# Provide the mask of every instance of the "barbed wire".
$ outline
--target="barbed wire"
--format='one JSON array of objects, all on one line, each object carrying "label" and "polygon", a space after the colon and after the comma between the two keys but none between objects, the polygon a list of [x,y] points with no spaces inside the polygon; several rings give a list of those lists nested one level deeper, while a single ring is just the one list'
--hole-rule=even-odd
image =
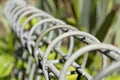
[{"label": "barbed wire", "polygon": [[[73,74],[78,74],[77,79],[79,80],[81,75],[85,77],[86,79],[91,80],[99,80],[104,79],[105,76],[113,72],[116,68],[120,68],[120,61],[119,63],[120,57],[120,49],[116,47],[109,44],[101,43],[97,38],[90,34],[86,32],[80,31],[74,27],[70,25],[69,25],[62,21],[58,19],[57,19],[43,11],[32,6],[26,3],[26,1],[22,0],[16,1],[18,0],[8,0],[5,6],[3,11],[12,28],[14,32],[20,40],[21,41],[21,45],[25,48],[21,54],[22,55],[21,59],[24,63],[22,64],[27,63],[27,67],[21,70],[20,70],[15,67],[14,72],[16,74],[17,74],[19,79],[29,80],[33,80],[34,79],[38,80],[42,79],[42,76],[44,76],[46,80],[57,79],[62,80],[66,80],[66,76],[69,76]],[[101,54],[103,59],[102,62],[102,68],[103,68],[100,73],[99,73],[94,76],[91,75],[84,69],[86,65],[89,51],[93,51],[94,50],[99,51]],[[84,43],[84,46],[75,51],[74,51],[75,43],[75,39],[79,41]],[[84,55],[83,60],[81,66],[76,60],[82,55]],[[111,66],[108,66],[107,58],[109,58],[115,62],[109,65]],[[32,25],[31,24],[33,23],[29,22],[33,20],[34,19],[38,20]],[[61,63],[62,67],[63,68],[58,68],[56,65]],[[66,48],[67,52],[66,53],[60,48],[64,48],[62,47]],[[68,71],[69,67],[73,67],[74,69]],[[67,47],[64,47],[64,43],[66,43]],[[49,56],[52,55],[52,57]],[[45,47],[44,49],[42,48]]]}]

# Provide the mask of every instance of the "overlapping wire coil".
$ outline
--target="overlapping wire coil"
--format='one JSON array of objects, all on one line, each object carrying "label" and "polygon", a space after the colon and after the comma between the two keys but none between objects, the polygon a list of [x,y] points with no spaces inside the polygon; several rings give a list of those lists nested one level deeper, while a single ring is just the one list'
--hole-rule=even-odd
[{"label": "overlapping wire coil", "polygon": [[[22,57],[21,56],[22,61],[27,63],[27,67],[19,71],[16,67],[13,72],[15,73],[20,80],[22,79],[27,80],[42,80],[42,77],[45,77],[46,80],[56,79],[57,80],[63,80],[70,79],[65,76],[70,76],[74,74],[77,74],[77,78],[75,79],[79,80],[81,75],[85,77],[88,80],[99,80],[103,79],[106,75],[108,75],[114,71],[120,69],[120,60],[119,62],[120,56],[120,49],[116,47],[109,44],[101,43],[97,38],[90,34],[82,31],[77,30],[75,27],[69,25],[62,21],[58,19],[57,19],[41,10],[34,7],[28,4],[23,0],[8,0],[4,8],[4,13],[6,17],[9,22],[12,29],[19,39],[23,47],[25,48],[23,53],[21,53]],[[101,53],[102,57],[102,68],[100,72],[94,76],[93,76],[86,71],[85,68],[87,61],[88,55],[90,51],[97,51]],[[75,44],[75,40],[82,42],[84,46],[79,48],[75,51],[74,47],[80,44]],[[82,56],[83,58],[81,64],[80,64],[75,60],[80,58]],[[107,62],[108,58],[114,61],[114,63],[110,63],[109,67]],[[72,69],[68,70],[68,69],[72,67]],[[62,50],[65,48],[66,51]],[[59,65],[60,66],[62,67],[60,69]]]}]

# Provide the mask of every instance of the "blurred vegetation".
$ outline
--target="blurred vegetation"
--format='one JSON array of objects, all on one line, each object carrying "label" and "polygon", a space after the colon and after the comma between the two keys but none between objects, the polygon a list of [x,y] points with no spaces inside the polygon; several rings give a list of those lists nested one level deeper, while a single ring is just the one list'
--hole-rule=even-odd
[{"label": "blurred vegetation", "polygon": [[9,25],[8,24],[8,23],[4,17],[2,11],[3,5],[5,1],[6,0],[0,0],[0,80],[4,80],[9,79],[10,75],[12,72],[12,71],[14,64],[14,59],[15,61],[14,57],[13,52],[14,54],[14,44],[13,46],[14,40],[14,36]]},{"label": "blurred vegetation", "polygon": [[[31,0],[31,3],[41,9],[47,12],[55,17],[60,19],[64,21],[69,24],[73,25],[74,26],[80,30],[88,32],[92,34],[97,37],[100,41],[113,44],[114,45],[120,47],[120,7],[120,0]],[[0,80],[10,80],[10,75],[13,73],[11,73],[14,66],[15,59],[14,56],[14,35],[12,32],[10,27],[4,17],[2,11],[2,7],[3,7],[6,0],[0,0]],[[96,56],[90,55],[89,60],[90,61],[89,66],[92,69],[96,69],[96,67],[100,67],[99,65],[95,67],[95,65],[99,63],[100,57],[99,59],[99,55]],[[107,80],[113,80],[114,77],[114,80],[120,80],[120,78],[118,75],[108,76]],[[91,74],[95,74],[94,72]]]},{"label": "blurred vegetation", "polygon": [[[120,8],[120,0],[43,0],[37,0],[36,3],[37,7],[45,11],[62,20],[63,20],[69,24],[70,24],[74,26],[80,30],[89,32],[90,33],[94,35],[100,40],[106,42],[113,43],[117,41],[116,45],[118,45],[120,44],[118,40],[115,38],[112,37],[117,37],[117,33],[119,33],[119,29],[118,29],[119,24]],[[108,38],[111,36],[111,39]],[[116,40],[113,40],[114,39]]]}]

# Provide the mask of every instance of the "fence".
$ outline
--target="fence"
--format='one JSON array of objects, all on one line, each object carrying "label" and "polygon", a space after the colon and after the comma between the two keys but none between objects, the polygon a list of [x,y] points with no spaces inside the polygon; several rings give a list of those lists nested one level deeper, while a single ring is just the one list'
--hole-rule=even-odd
[{"label": "fence", "polygon": [[[4,8],[4,13],[6,17],[9,22],[12,29],[19,39],[21,43],[24,48],[23,53],[21,50],[20,53],[21,57],[18,59],[21,59],[23,63],[23,67],[25,62],[27,65],[25,69],[20,70],[15,67],[14,71],[13,71],[16,76],[21,80],[21,79],[28,80],[41,80],[43,76],[47,80],[55,79],[62,80],[70,79],[69,76],[77,74],[76,80],[80,80],[82,74],[87,80],[100,80],[102,79],[113,72],[119,70],[120,66],[120,60],[119,62],[120,56],[120,49],[116,47],[109,44],[101,43],[97,38],[90,34],[82,31],[77,30],[75,27],[69,25],[62,21],[57,19],[41,10],[34,7],[28,4],[23,0],[18,0],[20,1],[14,0],[8,0]],[[87,62],[88,55],[90,51],[98,51],[101,53],[102,57],[102,67],[101,71],[94,76],[90,74],[85,70],[85,66]],[[85,44],[84,45],[84,46],[76,50],[74,49],[77,44],[75,44],[75,40],[77,40]],[[82,55],[83,57],[82,61],[80,65],[76,60],[80,58]],[[114,63],[111,63],[108,67],[108,58],[114,61]],[[62,51],[65,47],[67,51]],[[63,66],[60,69],[59,66]],[[71,68],[70,69],[70,70],[67,69]]]}]

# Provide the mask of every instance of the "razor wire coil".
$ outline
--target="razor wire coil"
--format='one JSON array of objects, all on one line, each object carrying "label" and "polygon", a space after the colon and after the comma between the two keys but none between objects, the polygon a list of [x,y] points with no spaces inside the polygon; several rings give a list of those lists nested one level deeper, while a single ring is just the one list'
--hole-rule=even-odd
[{"label": "razor wire coil", "polygon": [[[51,80],[53,76],[57,78],[56,79],[62,80],[66,80],[65,76],[73,74],[83,75],[87,80],[99,80],[104,79],[105,76],[113,72],[116,68],[120,68],[120,61],[119,63],[120,57],[120,49],[116,47],[109,44],[101,43],[97,38],[90,34],[82,31],[77,30],[75,27],[68,25],[64,22],[55,18],[52,16],[43,11],[32,6],[28,4],[23,0],[18,0],[20,1],[14,0],[8,0],[5,6],[3,11],[12,28],[14,32],[20,40],[22,45],[25,49],[22,54],[22,58],[24,62],[25,60],[23,59],[27,59],[27,67],[24,71],[20,71],[16,69],[14,71],[18,76],[19,79],[32,80],[36,77],[36,80],[40,80],[42,75],[43,76],[44,76],[46,80]],[[95,50],[100,52],[102,56],[103,60],[102,61],[103,65],[102,66],[103,68],[100,73],[99,73],[93,77],[88,73],[84,70],[85,66],[87,62],[88,54],[88,52],[94,50]],[[80,48],[75,52],[74,53],[75,39],[79,40],[79,41],[84,43],[84,47]],[[66,53],[61,50],[61,48],[66,38],[67,38],[67,44],[69,44],[67,47],[68,52]],[[34,18],[37,19],[38,22],[26,29],[26,25]],[[80,66],[75,60],[83,54],[84,54],[84,58],[82,63]],[[107,60],[109,58],[116,62],[111,64],[109,65],[111,66],[106,66],[108,65]],[[56,63],[57,65],[59,63],[64,64],[64,65],[61,70],[56,67]],[[52,58],[54,59],[49,59],[49,57],[52,53],[53,52],[55,53],[55,57]],[[71,71],[67,71],[70,66],[74,67],[75,70]],[[44,45],[47,45],[44,51],[40,48]],[[25,17],[25,20],[22,24],[21,22]],[[32,62],[33,57],[35,60],[35,62]],[[78,75],[77,79],[81,78]],[[25,76],[25,77],[22,76],[26,75]]]}]

